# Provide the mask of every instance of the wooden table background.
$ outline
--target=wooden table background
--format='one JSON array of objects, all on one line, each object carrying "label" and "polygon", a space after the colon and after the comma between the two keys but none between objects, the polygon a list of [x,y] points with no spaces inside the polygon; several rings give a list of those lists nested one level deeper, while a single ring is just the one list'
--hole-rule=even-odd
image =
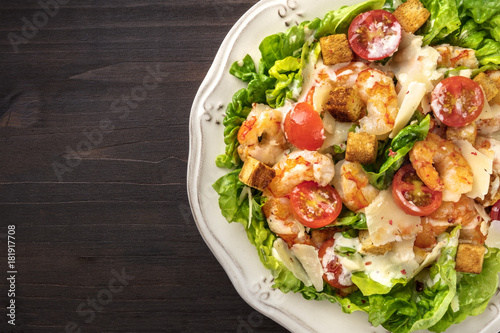
[{"label": "wooden table background", "polygon": [[[186,175],[188,152],[188,122],[192,101],[224,37],[237,20],[257,0],[143,0],[137,1],[45,0],[0,1],[0,304],[0,332],[268,332],[285,331],[280,326],[256,312],[241,299],[202,239],[192,218],[186,193]],[[7,324],[7,239],[8,225],[15,225],[16,257],[16,327]]]}]

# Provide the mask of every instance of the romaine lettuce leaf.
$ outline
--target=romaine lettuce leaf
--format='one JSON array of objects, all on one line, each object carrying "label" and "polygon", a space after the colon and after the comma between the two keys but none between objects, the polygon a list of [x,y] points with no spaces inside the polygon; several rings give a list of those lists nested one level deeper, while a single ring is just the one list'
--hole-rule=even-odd
[{"label": "romaine lettuce leaf", "polygon": [[430,16],[425,25],[421,28],[424,36],[422,45],[435,44],[442,40],[456,30],[461,26],[456,0],[422,0],[423,5],[429,10]]},{"label": "romaine lettuce leaf", "polygon": [[350,6],[344,6],[336,10],[331,11],[327,13],[319,25],[318,29],[316,30],[315,37],[319,39],[324,36],[339,33],[347,34],[348,29],[350,24],[355,17],[360,14],[367,11],[377,9],[381,9],[385,2],[385,0],[371,0]]},{"label": "romaine lettuce leaf", "polygon": [[463,8],[474,20],[476,23],[481,24],[489,20],[495,15],[500,12],[500,2],[496,1],[488,0],[463,0],[462,3]]},{"label": "romaine lettuce leaf", "polygon": [[269,70],[269,75],[277,81],[274,87],[266,91],[266,100],[268,105],[273,106],[278,106],[283,105],[286,99],[292,99],[293,95],[293,90],[289,89],[295,85],[298,90],[302,84],[302,70],[301,59],[290,56],[276,61],[274,65]]},{"label": "romaine lettuce leaf", "polygon": [[497,291],[498,285],[498,275],[500,272],[500,250],[496,248],[488,248],[488,253],[486,253],[481,274],[458,273],[457,297],[458,305],[458,310],[450,307],[440,321],[429,329],[434,332],[444,332],[450,325],[459,323],[469,316],[473,316],[481,314],[485,309],[491,298]]},{"label": "romaine lettuce leaf", "polygon": [[373,295],[369,297],[370,306],[369,313],[369,318],[373,325],[377,326],[381,325],[387,329],[394,333],[406,333],[427,328],[436,324],[446,312],[456,293],[456,289],[457,275],[455,269],[455,259],[458,243],[459,227],[457,227],[449,234],[447,243],[442,250],[441,254],[437,262],[432,265],[429,272],[429,277],[433,284],[431,286],[419,287],[418,284],[423,284],[414,279],[405,285],[397,284],[388,294],[382,295]]},{"label": "romaine lettuce leaf", "polygon": [[416,123],[408,125],[404,128],[391,140],[386,140],[383,145],[379,145],[379,150],[376,162],[368,165],[363,165],[364,170],[366,171],[371,184],[380,190],[386,189],[390,184],[395,173],[401,166],[404,160],[404,156],[406,156],[413,146],[416,141],[424,140],[429,130],[430,120],[429,114],[420,121]]}]

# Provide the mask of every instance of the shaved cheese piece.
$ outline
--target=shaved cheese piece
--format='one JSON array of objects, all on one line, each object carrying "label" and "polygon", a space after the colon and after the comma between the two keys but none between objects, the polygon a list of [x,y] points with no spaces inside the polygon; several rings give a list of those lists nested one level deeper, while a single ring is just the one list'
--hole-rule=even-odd
[{"label": "shaved cheese piece", "polygon": [[[401,91],[407,92],[410,82],[419,82],[425,84],[427,92],[431,92],[434,88],[433,81],[442,78],[442,74],[437,71],[437,62],[440,55],[438,51],[432,47],[428,46],[422,46],[423,37],[403,32],[399,50],[394,56],[390,66],[398,79],[398,82],[401,86]],[[398,104],[402,103],[402,96],[398,96]]]},{"label": "shaved cheese piece", "polygon": [[331,90],[332,92],[332,88],[331,84],[327,83],[320,86],[316,86],[316,87],[313,94],[313,106],[316,111],[321,114],[324,110],[324,107],[329,97],[329,94]]},{"label": "shaved cheese piece", "polygon": [[415,82],[411,82],[408,86],[408,90],[400,92],[404,94],[404,98],[402,102],[399,106],[399,111],[395,120],[395,124],[393,129],[389,137],[393,139],[399,131],[404,128],[411,118],[415,111],[418,107],[422,99],[426,93],[426,87],[424,83]]},{"label": "shaved cheese piece", "polygon": [[283,239],[279,238],[274,241],[273,246],[279,256],[279,259],[284,263],[285,267],[289,269],[297,279],[301,280],[306,286],[311,286],[312,282],[309,276],[304,269],[301,263],[288,247],[287,243]]},{"label": "shaved cheese piece", "polygon": [[457,140],[453,142],[459,148],[462,155],[472,169],[473,177],[473,186],[471,191],[465,194],[472,199],[477,198],[484,199],[484,197],[488,192],[490,181],[490,175],[492,172],[493,160],[474,148],[470,142],[463,140]]},{"label": "shaved cheese piece", "polygon": [[305,271],[308,275],[311,281],[313,286],[319,291],[323,291],[323,269],[320,260],[318,256],[318,252],[316,248],[310,245],[302,244],[294,244],[291,249],[292,253],[297,257]]},{"label": "shaved cheese piece", "polygon": [[367,221],[368,230],[374,245],[379,246],[387,243],[404,239],[411,239],[415,237],[418,232],[422,230],[422,226],[420,222],[420,217],[407,215],[399,207],[394,201],[390,190],[383,190],[379,194],[369,206],[365,208],[365,213]]},{"label": "shaved cheese piece", "polygon": [[486,240],[485,244],[490,247],[500,248],[500,221],[498,220],[493,220],[490,225],[489,230],[488,236]]}]

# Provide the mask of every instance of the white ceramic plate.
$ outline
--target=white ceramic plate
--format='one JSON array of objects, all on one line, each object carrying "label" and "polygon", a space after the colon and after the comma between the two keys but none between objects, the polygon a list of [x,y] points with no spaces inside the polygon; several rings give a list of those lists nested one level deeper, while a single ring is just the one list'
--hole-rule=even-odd
[{"label": "white ceramic plate", "polygon": [[[343,314],[339,305],[324,301],[307,301],[299,294],[284,294],[277,290],[272,290],[272,274],[265,269],[259,260],[256,250],[249,242],[242,225],[237,223],[229,224],[222,216],[217,204],[218,196],[210,186],[227,171],[216,167],[214,163],[216,156],[224,152],[222,121],[225,109],[235,91],[243,87],[243,83],[229,74],[229,69],[232,63],[241,59],[248,53],[257,63],[260,58],[258,46],[264,37],[277,32],[284,31],[293,24],[316,17],[322,18],[327,11],[359,2],[355,0],[330,1],[326,0],[262,0],[250,9],[234,26],[224,40],[208,73],[197,94],[192,107],[190,118],[190,151],[188,167],[188,193],[193,214],[199,230],[205,241],[227,273],[238,292],[245,301],[257,310],[293,332],[344,332],[357,333],[388,332],[381,327],[373,327],[368,321],[365,313]],[[494,299],[482,315],[469,318],[460,324],[451,327],[446,333],[497,333],[500,329],[500,296],[498,292]]]}]

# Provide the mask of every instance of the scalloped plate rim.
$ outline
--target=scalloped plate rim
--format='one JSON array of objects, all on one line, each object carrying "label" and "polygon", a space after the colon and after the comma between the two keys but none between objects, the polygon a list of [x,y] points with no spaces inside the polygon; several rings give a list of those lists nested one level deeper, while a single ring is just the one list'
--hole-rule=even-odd
[{"label": "scalloped plate rim", "polygon": [[[201,134],[201,124],[203,115],[198,111],[203,109],[203,104],[210,92],[214,91],[221,78],[225,75],[223,63],[227,64],[229,60],[228,56],[238,39],[241,32],[245,30],[248,22],[256,18],[257,14],[274,5],[285,5],[279,0],[262,0],[255,4],[238,20],[225,37],[201,85],[197,92],[191,109],[189,121],[189,150],[187,174],[187,192],[190,205],[196,225],[203,239],[213,254],[222,266],[239,295],[253,308],[275,321],[284,327],[295,332],[311,332],[315,330],[303,320],[290,312],[263,302],[253,296],[246,278],[236,258],[226,251],[223,245],[216,237],[205,221],[207,220],[198,197],[202,191],[197,181],[200,177],[202,171],[200,167],[205,155],[202,149],[203,143],[203,138]],[[486,323],[481,333],[497,333],[493,326],[497,324],[500,328],[500,316]],[[295,2],[307,2],[304,0],[291,0]],[[233,95],[234,91],[229,94],[228,99]],[[494,304],[498,309],[499,304]]]}]

